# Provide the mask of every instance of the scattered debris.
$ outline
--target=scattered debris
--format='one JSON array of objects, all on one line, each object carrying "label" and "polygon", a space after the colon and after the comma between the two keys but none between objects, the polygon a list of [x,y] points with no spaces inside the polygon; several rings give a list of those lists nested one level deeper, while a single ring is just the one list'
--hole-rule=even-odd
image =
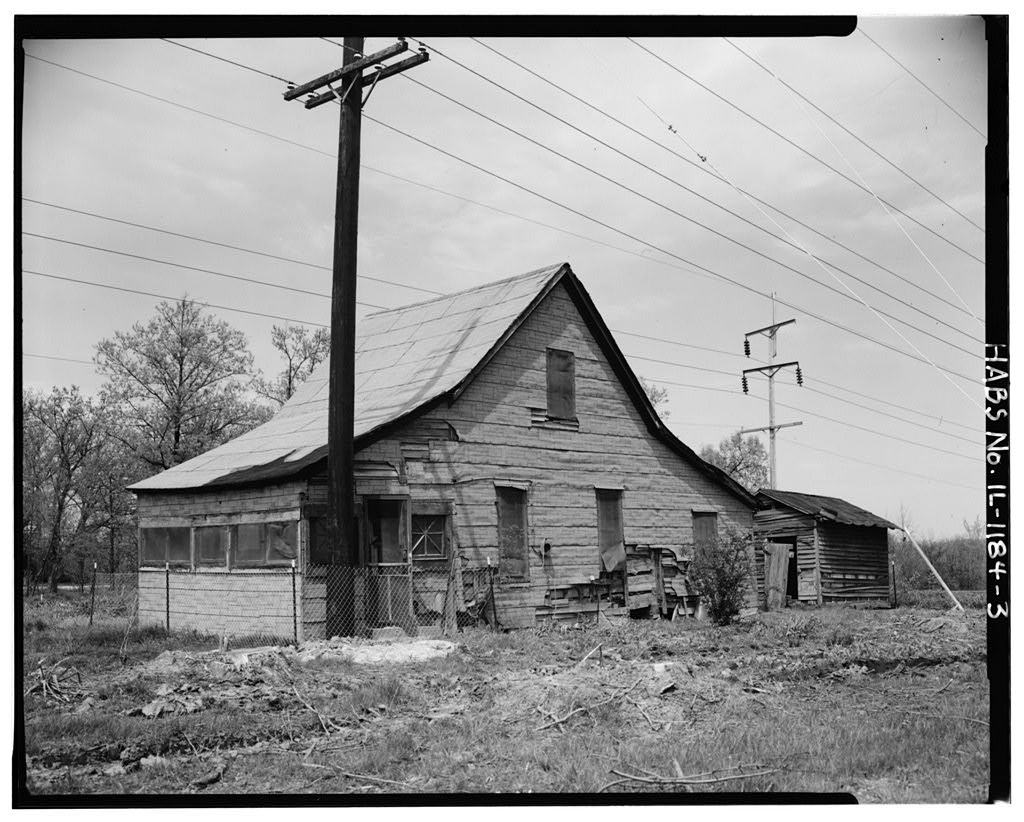
[{"label": "scattered debris", "polygon": [[149,718],[155,718],[164,713],[175,714],[189,714],[200,710],[204,707],[203,699],[197,694],[198,686],[185,683],[176,687],[163,683],[156,691],[157,697],[142,707],[133,709],[128,712],[128,716],[140,714]]},{"label": "scattered debris", "polygon": [[193,780],[190,784],[193,788],[201,789],[213,784],[221,779],[227,768],[227,762],[219,758],[211,760],[210,767],[203,775]]},{"label": "scattered debris", "polygon": [[23,693],[26,697],[38,691],[44,699],[51,699],[58,702],[67,703],[80,695],[82,689],[73,687],[68,681],[72,676],[76,678],[78,685],[81,686],[81,675],[77,668],[65,665],[68,658],[63,659],[53,665],[48,669],[44,669],[45,656],[38,662],[35,682]]},{"label": "scattered debris", "polygon": [[778,768],[769,768],[762,764],[754,764],[742,765],[731,768],[713,770],[685,776],[677,760],[673,760],[676,776],[663,776],[633,765],[633,769],[643,773],[630,773],[612,768],[609,772],[622,778],[606,784],[599,789],[599,793],[609,788],[628,782],[637,782],[661,786],[681,786],[688,789],[695,786],[701,786],[768,775],[777,772]]}]

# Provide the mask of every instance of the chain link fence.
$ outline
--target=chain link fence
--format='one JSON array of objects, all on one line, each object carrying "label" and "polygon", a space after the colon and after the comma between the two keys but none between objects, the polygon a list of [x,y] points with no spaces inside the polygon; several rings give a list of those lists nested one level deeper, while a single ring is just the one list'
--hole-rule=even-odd
[{"label": "chain link fence", "polygon": [[[494,596],[497,583],[494,569],[488,566],[468,567],[459,562],[441,560],[430,563],[381,564],[361,566],[325,565],[242,568],[208,568],[170,565],[147,567],[128,573],[93,572],[87,584],[60,585],[56,598],[45,591],[47,602],[58,607],[77,624],[98,629],[118,625],[122,633],[157,628],[178,636],[192,635],[206,645],[237,648],[261,645],[296,644],[313,638],[394,636],[397,628],[407,637],[449,637],[470,626],[496,629],[504,623]],[[27,606],[45,595],[26,586],[23,592]]]},{"label": "chain link fence", "polygon": [[373,636],[378,629],[395,628],[412,637],[450,636],[465,627],[480,626],[496,627],[500,623],[495,607],[493,570],[489,566],[465,568],[459,563],[442,562],[433,565],[385,564],[362,566],[327,565],[310,566],[306,571],[303,582],[302,608],[303,636],[307,638],[330,638],[336,636]]},{"label": "chain link fence", "polygon": [[409,637],[449,636],[466,627],[501,625],[493,597],[495,582],[491,567],[463,568],[461,564],[443,561],[426,565],[402,563],[360,566],[322,565],[243,569],[207,569],[172,566],[141,568],[138,574],[138,624],[162,626],[169,632],[189,632],[217,637],[230,647],[276,644],[296,644],[309,639],[380,636],[380,629],[396,628]]}]

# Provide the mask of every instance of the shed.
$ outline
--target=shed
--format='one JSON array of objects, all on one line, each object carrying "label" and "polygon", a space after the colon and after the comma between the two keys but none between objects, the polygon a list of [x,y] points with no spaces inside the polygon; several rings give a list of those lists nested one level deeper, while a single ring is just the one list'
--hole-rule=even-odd
[{"label": "shed", "polygon": [[889,521],[839,498],[798,492],[762,489],[756,495],[759,508],[754,515],[755,554],[759,603],[771,609],[781,607],[789,600],[811,603],[857,600],[888,600],[890,584],[887,529],[898,527]]},{"label": "shed", "polygon": [[327,427],[329,363],[322,364],[270,421],[216,449],[132,486],[138,498],[140,537],[140,618],[208,631],[314,637],[398,625],[409,633],[483,615],[506,628],[609,612],[640,614],[696,605],[683,580],[695,537],[712,538],[723,528],[750,531],[755,500],[745,489],[678,439],[658,416],[579,278],[565,262],[446,296],[369,315],[357,324],[355,363],[355,480],[351,554],[343,557],[327,539]]}]

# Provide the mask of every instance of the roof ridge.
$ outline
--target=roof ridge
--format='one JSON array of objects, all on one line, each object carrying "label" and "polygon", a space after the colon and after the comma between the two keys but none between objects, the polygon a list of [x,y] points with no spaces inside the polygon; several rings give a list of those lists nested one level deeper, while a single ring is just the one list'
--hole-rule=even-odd
[{"label": "roof ridge", "polygon": [[523,279],[538,275],[544,272],[554,272],[569,264],[563,261],[526,272],[483,283],[456,291],[438,295],[428,299],[381,310],[365,315],[366,318],[384,316],[388,314],[422,306],[499,286],[516,280]]}]

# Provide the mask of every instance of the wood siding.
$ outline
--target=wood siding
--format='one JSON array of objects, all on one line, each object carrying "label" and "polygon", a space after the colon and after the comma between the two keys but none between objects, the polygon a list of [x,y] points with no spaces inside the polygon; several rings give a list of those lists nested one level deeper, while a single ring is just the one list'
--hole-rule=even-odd
[{"label": "wood siding", "polygon": [[889,575],[887,529],[879,527],[866,527],[846,525],[821,521],[818,525],[822,586],[822,592],[824,600],[873,599],[889,599]]},{"label": "wood siding", "polygon": [[798,570],[798,599],[802,602],[819,602],[819,584],[821,602],[855,599],[889,599],[889,585],[887,533],[885,528],[848,525],[822,520],[782,506],[756,512],[754,519],[758,601],[765,605],[764,541],[795,539]]},{"label": "wood siding", "polygon": [[757,597],[758,602],[763,608],[766,604],[764,541],[787,541],[795,539],[798,577],[797,585],[799,601],[813,603],[818,601],[817,580],[817,565],[814,536],[815,521],[813,517],[787,508],[774,508],[757,512],[754,517],[754,538]]},{"label": "wood siding", "polygon": [[[441,405],[389,437],[360,451],[356,459],[394,463],[407,483],[414,515],[420,499],[452,501],[459,547],[469,569],[499,561],[495,485],[510,484],[527,488],[529,582],[500,584],[497,593],[499,617],[504,626],[530,625],[571,587],[586,595],[591,576],[601,578],[596,488],[622,489],[622,527],[626,545],[643,546],[644,560],[635,551],[627,559],[631,607],[655,604],[650,549],[659,549],[671,605],[689,595],[677,564],[693,555],[693,511],[717,512],[720,533],[730,526],[748,532],[753,522],[750,508],[652,436],[563,286],[559,286],[539,306],[451,406]],[[534,411],[547,405],[549,348],[573,353],[577,431],[538,422]],[[426,439],[427,458],[420,447],[415,453],[406,444]],[[640,587],[633,598],[633,576]]]},{"label": "wood siding", "polygon": [[[595,488],[621,489],[622,530],[627,550],[627,581],[609,582],[606,596],[628,598],[630,608],[681,604],[692,610],[696,601],[685,582],[685,565],[693,554],[693,512],[716,513],[720,536],[729,528],[750,532],[752,509],[652,435],[563,285],[556,286],[451,406],[442,404],[354,456],[373,476],[357,477],[356,495],[408,495],[411,515],[433,512],[439,503],[450,506],[454,547],[461,552],[467,577],[500,559],[496,486],[522,487],[526,497],[526,579],[495,581],[498,618],[503,627],[527,626],[553,607],[553,600],[578,597],[602,573]],[[327,506],[325,476],[260,489],[139,495],[139,521],[154,525],[193,525],[303,518],[301,557],[307,553],[310,517],[322,516]],[[557,424],[536,413],[548,404],[548,349],[571,352],[576,424]],[[660,559],[661,592],[655,590],[654,556]],[[311,612],[319,596],[312,590],[302,598]]]}]

